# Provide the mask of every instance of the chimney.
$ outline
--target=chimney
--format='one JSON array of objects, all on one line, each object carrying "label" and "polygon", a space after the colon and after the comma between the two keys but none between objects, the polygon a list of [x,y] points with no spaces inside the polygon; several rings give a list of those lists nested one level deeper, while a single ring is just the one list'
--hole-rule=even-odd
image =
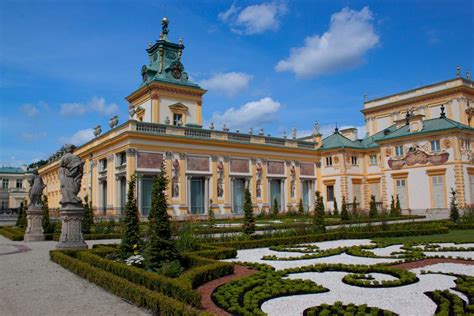
[{"label": "chimney", "polygon": [[418,115],[411,115],[409,119],[409,122],[410,132],[417,132],[422,130],[423,128],[423,119],[424,115],[420,114],[416,114]]},{"label": "chimney", "polygon": [[340,130],[340,133],[345,137],[353,141],[356,141],[357,139],[357,128],[348,128]]}]

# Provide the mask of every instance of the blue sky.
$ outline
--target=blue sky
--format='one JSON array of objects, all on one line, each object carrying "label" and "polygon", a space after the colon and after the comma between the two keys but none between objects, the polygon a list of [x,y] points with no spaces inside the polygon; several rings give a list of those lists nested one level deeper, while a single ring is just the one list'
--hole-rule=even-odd
[{"label": "blue sky", "polygon": [[176,42],[181,35],[186,47],[183,54],[183,64],[190,77],[208,90],[202,103],[205,123],[215,122],[218,129],[224,122],[233,129],[265,128],[266,133],[277,135],[296,127],[301,135],[310,130],[315,120],[319,121],[324,132],[330,131],[336,122],[339,126],[364,126],[361,112],[364,93],[371,99],[454,77],[456,65],[461,65],[463,74],[467,69],[474,70],[473,1],[179,1],[0,1],[0,165],[18,165],[46,157],[66,142],[81,143],[91,137],[91,128],[99,124],[107,131],[109,118],[117,113],[122,123],[128,118],[125,97],[140,85],[140,67],[148,61],[145,50],[148,43],[156,40],[161,30],[161,18],[166,14],[170,21],[170,39]]}]

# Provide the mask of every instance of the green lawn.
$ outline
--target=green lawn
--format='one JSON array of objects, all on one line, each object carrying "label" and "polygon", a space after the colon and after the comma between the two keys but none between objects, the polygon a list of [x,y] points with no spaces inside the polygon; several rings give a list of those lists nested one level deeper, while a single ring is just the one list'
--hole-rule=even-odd
[{"label": "green lawn", "polygon": [[395,243],[416,242],[457,242],[470,243],[474,242],[474,230],[450,230],[450,232],[446,234],[431,235],[423,236],[410,236],[406,237],[386,238],[377,238],[373,240],[375,241]]}]

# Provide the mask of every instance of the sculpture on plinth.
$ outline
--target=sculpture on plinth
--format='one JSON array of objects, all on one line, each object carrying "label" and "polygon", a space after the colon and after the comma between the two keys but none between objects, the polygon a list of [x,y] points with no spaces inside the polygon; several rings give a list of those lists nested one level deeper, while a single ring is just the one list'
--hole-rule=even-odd
[{"label": "sculpture on plinth", "polygon": [[43,241],[45,238],[44,233],[42,227],[42,217],[41,198],[43,190],[45,186],[40,175],[37,170],[34,170],[31,176],[28,177],[29,186],[30,186],[29,194],[29,198],[30,202],[28,208],[26,212],[27,218],[27,226],[24,237],[24,241],[28,242],[33,241]]},{"label": "sculpture on plinth", "polygon": [[70,249],[87,248],[87,245],[84,241],[81,229],[81,223],[84,213],[84,209],[81,198],[77,196],[81,188],[84,162],[77,156],[73,154],[74,145],[65,145],[64,149],[65,153],[62,157],[59,163],[59,176],[61,193],[62,197],[60,201],[61,206],[60,211],[62,224],[60,237],[57,249]]}]

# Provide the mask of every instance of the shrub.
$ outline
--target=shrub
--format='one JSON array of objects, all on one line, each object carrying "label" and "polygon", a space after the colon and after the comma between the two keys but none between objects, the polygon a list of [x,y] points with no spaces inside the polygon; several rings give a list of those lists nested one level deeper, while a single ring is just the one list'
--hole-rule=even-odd
[{"label": "shrub", "polygon": [[16,226],[22,228],[26,228],[27,224],[26,214],[27,204],[26,200],[21,202],[18,210],[18,214],[17,221],[15,225]]},{"label": "shrub", "polygon": [[248,235],[252,235],[255,231],[255,221],[253,213],[253,209],[251,197],[251,194],[247,186],[245,190],[244,212],[244,217],[243,230],[244,234]]},{"label": "shrub", "polygon": [[136,176],[132,175],[128,184],[127,202],[125,208],[125,215],[124,219],[122,223],[123,227],[123,234],[120,246],[120,253],[122,258],[125,258],[133,254],[137,250],[136,247],[139,247],[140,242],[139,225],[139,220],[138,209],[135,194]]},{"label": "shrub", "polygon": [[179,254],[176,249],[175,242],[172,237],[169,217],[167,210],[166,189],[168,181],[165,174],[165,167],[163,163],[160,174],[153,178],[152,195],[151,207],[148,219],[149,220],[148,224],[147,241],[144,251],[145,265],[148,269],[156,271],[160,268],[162,264],[168,261],[174,261],[179,259]]},{"label": "shrub", "polygon": [[345,198],[343,195],[342,200],[341,216],[341,220],[344,221],[350,220],[349,219],[349,214],[347,208],[346,201],[345,203]]},{"label": "shrub", "polygon": [[323,231],[325,230],[324,223],[324,204],[323,199],[319,191],[315,191],[315,204],[313,218],[313,229],[316,231]]},{"label": "shrub", "polygon": [[374,218],[378,216],[377,206],[376,205],[375,196],[373,195],[371,195],[370,208],[369,213],[369,217]]},{"label": "shrub", "polygon": [[402,212],[401,207],[399,196],[397,193],[396,200],[396,205],[395,207],[396,211],[395,216],[400,216]]},{"label": "shrub", "polygon": [[183,271],[184,270],[178,260],[173,260],[175,261],[170,261],[163,263],[157,272],[162,275],[169,277],[176,277],[180,275]]},{"label": "shrub", "polygon": [[391,197],[390,212],[389,211],[390,216],[397,216],[397,212],[395,204],[394,196],[392,195]]},{"label": "shrub", "polygon": [[304,213],[304,208],[302,199],[300,197],[298,205],[298,213],[299,215],[303,215]]},{"label": "shrub", "polygon": [[53,223],[51,223],[51,222],[49,214],[48,199],[46,195],[43,195],[41,203],[42,203],[42,223],[43,233],[46,234],[50,234],[54,233],[54,229],[55,227]]},{"label": "shrub", "polygon": [[179,252],[184,252],[195,251],[199,249],[199,245],[202,241],[202,238],[198,234],[194,233],[192,223],[186,221],[181,223],[178,228],[176,243],[176,247]]},{"label": "shrub", "polygon": [[334,198],[333,206],[334,210],[333,211],[333,215],[338,216],[339,214],[339,212],[336,198]]},{"label": "shrub", "polygon": [[274,217],[275,216],[277,216],[279,212],[278,202],[276,198],[274,198],[273,203],[273,209],[272,209]]},{"label": "shrub", "polygon": [[87,194],[84,198],[84,215],[81,224],[81,228],[83,233],[86,234],[90,234],[91,232],[91,228],[94,223],[94,216],[92,210],[92,201],[89,201]]},{"label": "shrub", "polygon": [[212,207],[213,202],[212,199],[210,201],[208,215],[208,227],[212,229],[213,228],[215,227],[215,215],[214,211]]},{"label": "shrub", "polygon": [[357,216],[358,212],[357,207],[357,198],[358,197],[354,196],[352,206],[352,214],[355,216]]},{"label": "shrub", "polygon": [[458,223],[460,218],[459,211],[456,198],[456,191],[452,188],[451,187],[451,192],[450,211],[450,218],[454,223]]}]

